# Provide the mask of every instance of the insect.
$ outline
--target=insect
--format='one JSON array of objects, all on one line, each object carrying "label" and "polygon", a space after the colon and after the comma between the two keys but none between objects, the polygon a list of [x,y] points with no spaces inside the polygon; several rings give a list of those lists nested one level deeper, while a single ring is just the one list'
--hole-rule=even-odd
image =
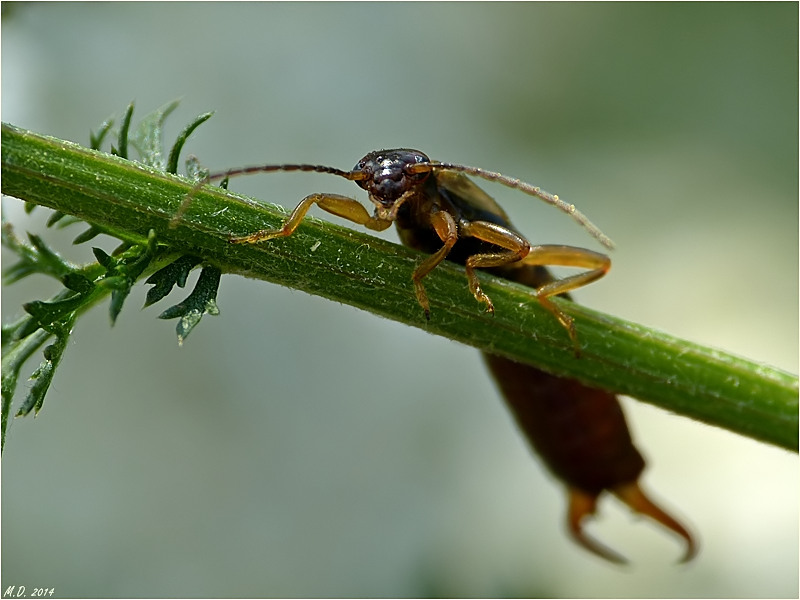
[{"label": "insect", "polygon": [[[608,256],[586,249],[561,245],[532,245],[513,228],[503,208],[466,176],[472,175],[517,189],[555,206],[571,216],[606,248],[613,248],[613,242],[572,205],[530,184],[484,169],[433,161],[417,150],[397,149],[368,153],[349,172],[321,165],[296,164],[266,165],[237,168],[209,175],[198,185],[239,175],[280,171],[300,171],[332,174],[351,180],[367,192],[374,209],[372,215],[355,199],[335,194],[314,193],[301,200],[280,229],[258,231],[246,236],[230,238],[233,244],[258,243],[291,235],[313,205],[372,230],[382,231],[395,224],[402,243],[430,255],[419,263],[412,276],[416,297],[427,319],[430,315],[430,304],[422,280],[444,259],[464,265],[469,289],[476,300],[493,313],[493,303],[481,288],[475,270],[479,268],[535,289],[538,301],[563,325],[577,351],[579,347],[573,320],[550,300],[602,278],[611,267]],[[576,541],[590,551],[612,562],[625,562],[623,557],[590,537],[583,529],[585,519],[594,514],[598,499],[605,491],[613,494],[635,511],[651,518],[686,540],[685,562],[696,554],[696,544],[687,529],[648,498],[638,483],[645,462],[633,444],[619,402],[613,394],[498,356],[484,354],[485,361],[529,442],[555,476],[566,484],[569,496],[568,529]],[[546,266],[578,267],[584,271],[557,280]],[[192,194],[188,195],[173,221],[183,213]]]}]

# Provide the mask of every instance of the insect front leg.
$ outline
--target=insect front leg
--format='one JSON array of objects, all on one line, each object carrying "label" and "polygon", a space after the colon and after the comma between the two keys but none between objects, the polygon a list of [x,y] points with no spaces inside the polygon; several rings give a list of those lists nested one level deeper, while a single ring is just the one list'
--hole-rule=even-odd
[{"label": "insect front leg", "polygon": [[526,257],[521,261],[519,265],[565,266],[589,269],[584,272],[548,283],[538,288],[535,293],[541,305],[553,314],[567,331],[577,351],[579,348],[573,319],[556,306],[549,298],[578,288],[593,282],[604,276],[610,268],[611,262],[608,256],[582,248],[560,245],[543,245],[532,247]]},{"label": "insect front leg", "polygon": [[463,235],[473,237],[505,249],[505,251],[477,254],[471,256],[466,259],[465,267],[469,288],[476,300],[486,304],[488,312],[495,313],[492,301],[481,289],[475,270],[477,268],[497,267],[523,259],[530,252],[530,244],[518,234],[500,225],[484,221],[462,222],[460,231]]},{"label": "insect front leg", "polygon": [[445,243],[442,247],[419,264],[411,276],[414,284],[416,297],[425,314],[426,320],[430,319],[430,304],[425,290],[421,280],[444,260],[458,239],[458,228],[454,218],[447,212],[438,210],[431,213],[430,222],[439,238]]},{"label": "insect front leg", "polygon": [[376,231],[383,231],[391,225],[391,221],[381,220],[370,214],[357,200],[344,196],[333,194],[324,194],[316,193],[306,197],[297,205],[281,228],[272,230],[262,230],[246,236],[229,238],[231,243],[256,243],[280,237],[286,237],[292,234],[298,226],[310,208],[315,204],[325,211]]}]

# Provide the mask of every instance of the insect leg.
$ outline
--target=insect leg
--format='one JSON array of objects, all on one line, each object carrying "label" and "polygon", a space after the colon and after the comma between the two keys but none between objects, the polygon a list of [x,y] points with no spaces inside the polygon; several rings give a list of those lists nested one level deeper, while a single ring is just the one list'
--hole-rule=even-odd
[{"label": "insect leg", "polygon": [[577,350],[577,339],[573,319],[560,310],[549,298],[582,287],[603,277],[610,270],[611,262],[606,255],[581,248],[559,245],[542,245],[532,247],[527,255],[521,260],[520,265],[567,266],[589,269],[584,272],[548,283],[538,288],[536,292],[540,304],[554,315],[566,330]]},{"label": "insect leg", "polygon": [[440,263],[444,260],[458,239],[458,228],[452,215],[444,211],[435,211],[431,213],[430,221],[439,238],[444,242],[443,246],[420,263],[412,274],[412,278],[415,288],[415,293],[419,304],[423,308],[426,320],[430,318],[430,306],[427,294],[421,281],[430,272]]},{"label": "insect leg", "polygon": [[495,267],[518,261],[524,258],[530,252],[530,244],[523,238],[514,232],[500,225],[484,221],[461,222],[461,234],[487,242],[505,249],[504,251],[471,255],[466,259],[465,268],[470,290],[473,294],[477,301],[485,303],[489,312],[493,314],[494,308],[490,298],[480,288],[479,281],[475,272],[475,268],[486,267]]},{"label": "insect leg", "polygon": [[316,193],[306,197],[297,205],[281,228],[272,230],[262,230],[246,236],[230,238],[230,243],[255,243],[280,237],[286,237],[292,234],[298,226],[310,208],[315,204],[325,211],[376,231],[381,231],[386,229],[391,225],[391,221],[380,220],[369,214],[365,208],[356,200],[348,197],[334,194],[322,194]]}]

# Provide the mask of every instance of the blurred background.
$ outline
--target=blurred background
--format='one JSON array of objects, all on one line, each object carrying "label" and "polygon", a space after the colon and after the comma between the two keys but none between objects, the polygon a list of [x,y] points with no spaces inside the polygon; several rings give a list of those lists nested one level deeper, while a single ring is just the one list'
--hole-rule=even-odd
[{"label": "blurred background", "polygon": [[[609,565],[576,547],[564,533],[565,493],[527,449],[474,350],[319,298],[265,283],[225,276],[218,300],[222,315],[206,318],[179,349],[172,322],[155,319],[191,287],[142,312],[145,286],[136,287],[114,328],[105,305],[80,318],[41,415],[12,422],[2,463],[2,586],[53,587],[61,597],[531,596],[556,597],[796,597],[798,593],[798,456],[624,398],[634,437],[649,461],[644,483],[699,534],[702,552],[692,565],[675,566],[682,549],[672,537],[606,498],[589,531],[633,560],[627,569]],[[575,295],[593,308],[797,373],[798,352],[798,7],[796,3],[631,4],[337,3],[2,3],[2,120],[83,144],[104,119],[136,101],[134,120],[179,96],[183,101],[166,126],[169,141],[198,113],[216,111],[185,147],[212,170],[264,162],[310,162],[348,168],[371,149],[411,146],[439,159],[488,168],[530,181],[573,202],[618,243],[611,275]],[[512,190],[486,184],[522,232],[536,243],[565,243],[600,249],[570,218]],[[290,207],[313,191],[358,194],[352,183],[318,175],[275,174],[235,180],[231,189]],[[21,314],[21,303],[55,294],[56,282],[33,279],[3,288],[3,322]],[[110,239],[72,247],[77,229],[45,232],[45,239],[73,260],[91,261],[90,245],[115,246]],[[5,198],[2,209],[20,231],[45,231],[46,210],[25,217],[17,201]]]}]

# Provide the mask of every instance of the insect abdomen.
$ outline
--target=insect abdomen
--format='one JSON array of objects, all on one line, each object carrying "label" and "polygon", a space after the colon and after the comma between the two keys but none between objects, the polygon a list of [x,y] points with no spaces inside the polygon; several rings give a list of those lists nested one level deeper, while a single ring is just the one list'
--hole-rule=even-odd
[{"label": "insect abdomen", "polygon": [[[653,519],[683,538],[686,543],[686,552],[682,560],[689,561],[696,554],[696,544],[685,527],[651,500],[642,490],[638,482],[645,465],[644,459],[634,445],[619,401],[613,393],[584,385],[576,380],[546,373],[534,367],[485,353],[484,358],[517,422],[531,445],[542,458],[551,472],[566,484],[569,496],[568,525],[570,533],[585,548],[613,562],[626,562],[623,557],[588,536],[584,531],[582,521],[595,512],[597,499],[605,491],[612,493],[634,510]],[[491,270],[494,274],[536,289],[554,279],[545,267],[524,265],[518,267],[510,266]]]},{"label": "insect abdomen", "polygon": [[559,377],[544,372],[534,367],[484,353],[484,358],[518,423],[530,443],[554,474],[568,485],[596,495],[606,489],[637,480],[645,465],[643,458],[634,446],[619,402],[613,394],[585,386],[576,380]]}]

